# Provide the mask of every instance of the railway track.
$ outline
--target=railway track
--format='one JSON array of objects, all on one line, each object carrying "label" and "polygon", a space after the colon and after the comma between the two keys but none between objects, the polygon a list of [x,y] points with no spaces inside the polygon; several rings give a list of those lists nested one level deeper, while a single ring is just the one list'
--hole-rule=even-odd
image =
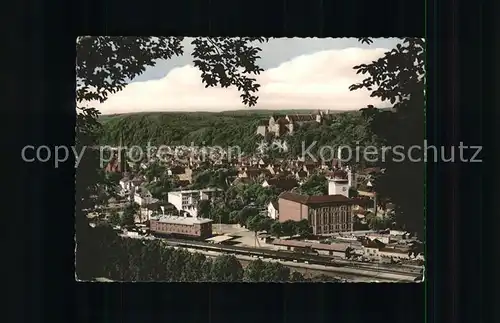
[{"label": "railway track", "polygon": [[221,253],[237,254],[250,256],[277,259],[277,260],[298,262],[310,264],[322,265],[332,267],[339,267],[384,273],[404,275],[417,277],[420,273],[418,270],[410,270],[412,271],[391,268],[381,265],[368,265],[364,263],[354,262],[334,259],[330,257],[317,255],[306,254],[284,251],[280,251],[237,246],[219,245],[215,245],[203,242],[177,239],[165,239],[166,245],[176,246],[209,251],[215,251]]}]

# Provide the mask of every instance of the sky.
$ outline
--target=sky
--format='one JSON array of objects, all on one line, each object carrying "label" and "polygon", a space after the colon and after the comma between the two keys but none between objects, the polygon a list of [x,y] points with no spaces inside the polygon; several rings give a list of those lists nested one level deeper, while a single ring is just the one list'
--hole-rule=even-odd
[{"label": "sky", "polygon": [[[377,99],[371,98],[369,92],[365,90],[349,91],[349,86],[362,80],[365,76],[356,74],[353,66],[363,63],[369,63],[383,56],[385,52],[393,48],[400,40],[394,38],[376,39],[371,45],[361,44],[356,38],[279,38],[260,45],[262,49],[257,64],[265,70],[255,77],[261,86],[258,93],[259,99],[254,109],[301,109],[358,110],[369,104],[380,106],[384,105]],[[162,111],[205,111],[214,112],[244,109],[253,109],[244,106],[236,88],[205,88],[201,81],[200,72],[192,65],[192,47],[190,38],[184,40],[184,56],[175,57],[167,61],[158,61],[157,65],[149,68],[141,75],[137,77],[121,91],[111,95],[104,103],[92,104],[103,114]]]}]

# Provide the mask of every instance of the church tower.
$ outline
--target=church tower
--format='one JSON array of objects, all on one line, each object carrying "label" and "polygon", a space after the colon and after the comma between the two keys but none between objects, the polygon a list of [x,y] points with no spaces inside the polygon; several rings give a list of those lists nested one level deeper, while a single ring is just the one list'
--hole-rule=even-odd
[{"label": "church tower", "polygon": [[328,195],[344,195],[345,197],[349,197],[349,182],[347,178],[334,177],[328,180]]}]

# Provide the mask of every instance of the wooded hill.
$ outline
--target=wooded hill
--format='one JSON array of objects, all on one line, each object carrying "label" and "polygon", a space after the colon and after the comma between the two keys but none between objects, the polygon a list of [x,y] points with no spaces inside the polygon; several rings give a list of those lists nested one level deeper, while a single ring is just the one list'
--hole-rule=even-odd
[{"label": "wooded hill", "polygon": [[[123,145],[145,145],[149,142],[153,145],[188,145],[192,144],[208,146],[215,145],[225,147],[239,145],[243,151],[254,151],[263,138],[256,134],[256,129],[259,124],[267,121],[272,114],[276,113],[285,114],[314,113],[314,110],[291,110],[287,111],[259,110],[238,110],[217,113],[201,112],[161,112],[141,113],[101,116],[100,121],[103,126],[100,138],[100,144],[107,145],[118,145],[120,141],[120,136],[123,136]],[[323,144],[340,145],[355,145],[357,141],[361,144],[372,144],[375,140],[368,126],[369,120],[363,118],[359,111],[352,111],[348,112],[339,112],[329,121],[322,124],[312,124],[302,127],[292,135],[287,138],[292,147],[300,149],[302,141],[309,145],[312,141],[317,141],[319,145]]]}]

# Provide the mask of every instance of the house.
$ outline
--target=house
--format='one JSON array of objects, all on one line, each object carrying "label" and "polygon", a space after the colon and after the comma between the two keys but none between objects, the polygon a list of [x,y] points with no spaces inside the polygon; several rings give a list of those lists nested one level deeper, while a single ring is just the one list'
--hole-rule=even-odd
[{"label": "house", "polygon": [[134,202],[138,204],[142,207],[146,207],[147,205],[152,204],[158,201],[158,200],[153,198],[151,194],[147,189],[140,187],[139,187],[135,190],[133,198]]},{"label": "house", "polygon": [[222,190],[218,189],[209,189],[195,190],[185,190],[169,192],[168,195],[168,202],[174,205],[179,212],[184,211],[188,213],[193,217],[198,217],[198,202],[201,200],[213,200],[218,194]]},{"label": "house", "polygon": [[167,174],[170,176],[184,174],[185,172],[185,167],[181,166],[172,166],[167,170]]},{"label": "house", "polygon": [[254,180],[258,178],[261,173],[261,170],[257,168],[248,168],[244,171],[239,173],[238,176],[238,177],[242,178],[246,178]]},{"label": "house", "polygon": [[125,191],[130,191],[132,189],[133,185],[131,179],[127,177],[123,177],[119,182],[119,184],[122,190]]},{"label": "house", "polygon": [[296,179],[294,178],[271,178],[273,179],[269,179],[265,180],[262,184],[262,187],[275,187],[279,189],[289,191],[298,186],[299,185]]},{"label": "house", "polygon": [[320,168],[320,164],[313,162],[305,162],[303,166],[303,170],[306,171],[308,175],[309,175],[313,174],[316,170]]},{"label": "house", "polygon": [[178,216],[179,214],[179,212],[175,206],[171,203],[167,202],[163,202],[162,205],[159,205],[159,209],[160,209],[162,215],[174,216]]},{"label": "house", "polygon": [[264,137],[268,134],[268,122],[264,120],[262,122],[261,120],[257,126],[257,130],[256,133]]},{"label": "house", "polygon": [[277,202],[278,201],[272,201],[268,204],[267,211],[267,216],[271,218],[272,219],[277,220],[279,217],[279,206]]},{"label": "house", "polygon": [[186,180],[177,180],[176,183],[178,187],[186,187],[190,185],[191,184],[190,181]]},{"label": "house", "polygon": [[385,244],[378,240],[377,239],[373,240],[367,239],[363,239],[362,242],[362,247],[363,255],[364,255],[368,257],[380,257],[379,250],[385,247]]},{"label": "house", "polygon": [[274,175],[279,173],[280,172],[280,168],[276,167],[273,165],[269,165],[268,164],[267,169],[270,173],[270,174]]},{"label": "house", "polygon": [[276,114],[270,117],[267,123],[261,122],[257,125],[256,133],[265,136],[268,134],[270,134],[276,137],[280,137],[288,134],[292,134],[301,127],[306,124],[316,124],[321,123],[325,120],[329,120],[331,115],[329,111],[317,111],[317,113],[309,114],[294,114],[282,115]]},{"label": "house", "polygon": [[257,163],[258,166],[262,168],[264,168],[268,166],[269,164],[269,160],[266,158],[260,158]]},{"label": "house", "polygon": [[297,181],[302,182],[306,180],[308,176],[308,174],[307,172],[303,170],[298,170],[300,171],[296,171],[294,175],[297,180]]},{"label": "house", "polygon": [[352,200],[343,195],[332,195],[314,196],[302,195],[291,192],[285,192],[279,195],[279,221],[284,222],[288,220],[299,221],[307,219],[315,235],[330,234],[337,232],[349,231],[353,231]]},{"label": "house", "polygon": [[205,239],[212,236],[212,220],[208,219],[176,216],[171,216],[161,215],[156,217],[152,217],[150,221],[150,230],[156,233],[163,234],[170,234],[182,236],[187,236]]}]

